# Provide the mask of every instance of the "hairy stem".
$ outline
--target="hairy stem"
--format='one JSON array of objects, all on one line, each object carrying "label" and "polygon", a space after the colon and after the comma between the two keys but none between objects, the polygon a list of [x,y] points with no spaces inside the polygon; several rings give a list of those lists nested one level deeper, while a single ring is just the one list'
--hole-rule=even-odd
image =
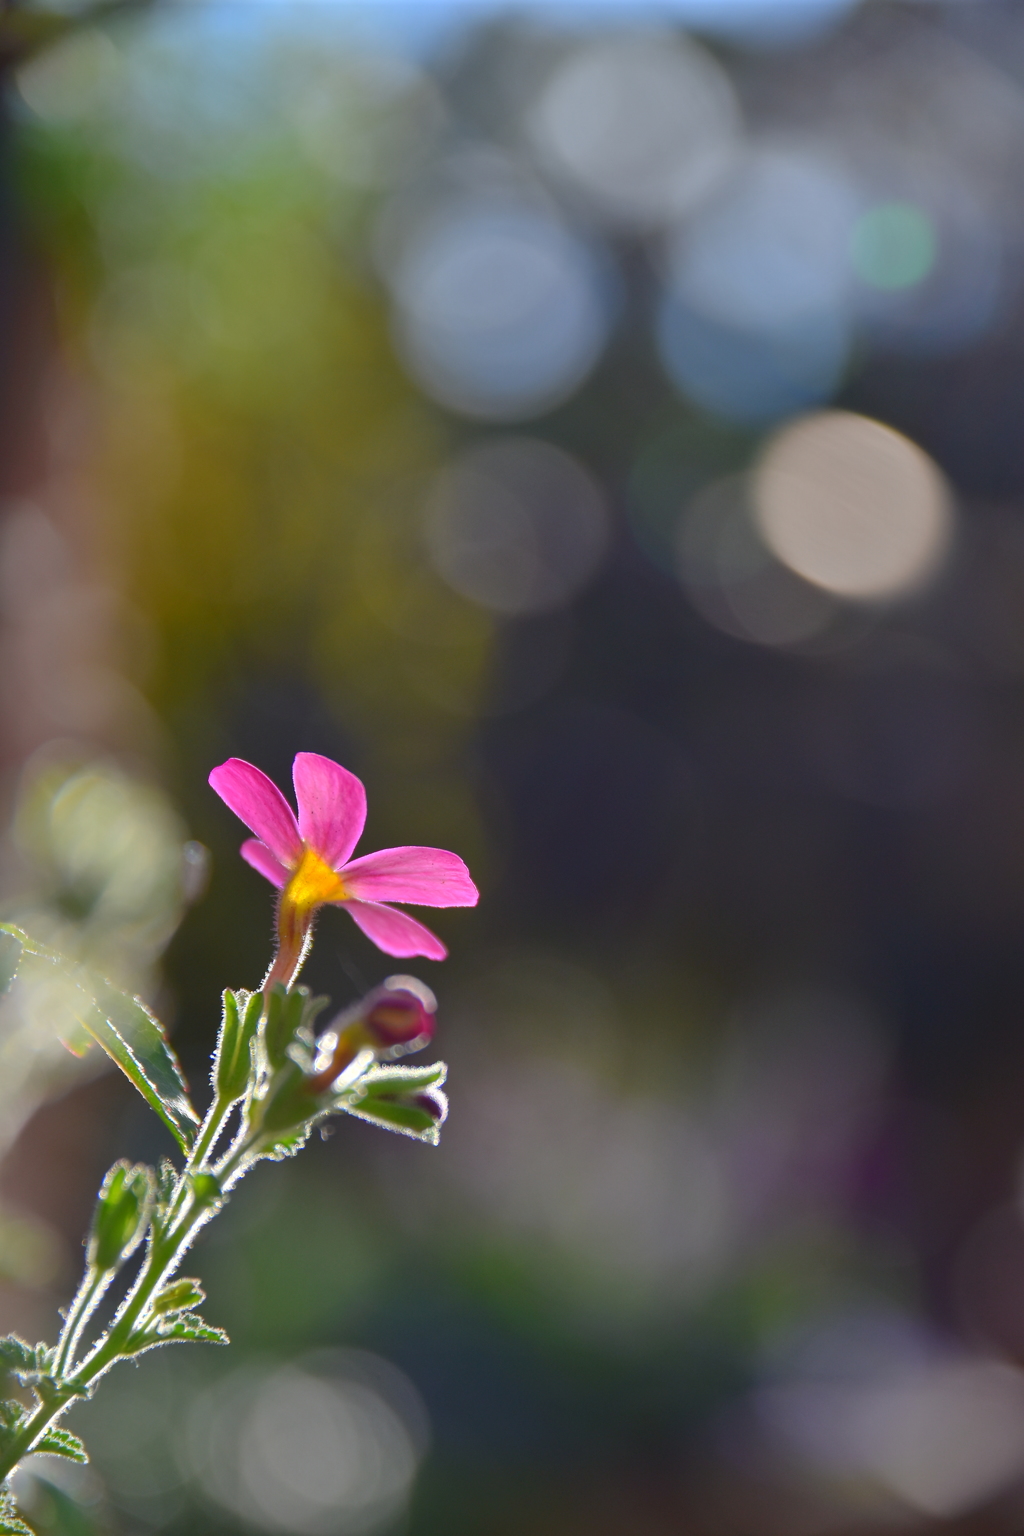
[{"label": "hairy stem", "polygon": [[59,1342],[54,1364],[54,1375],[60,1377],[64,1375],[74,1357],[74,1353],[84,1328],[113,1278],[114,1272],[89,1268],[84,1275],[67,1315]]},{"label": "hairy stem", "polygon": [[[177,1182],[161,1230],[151,1233],[147,1258],[106,1334],[97,1342],[78,1367],[66,1375],[84,1327],[111,1280],[112,1273],[86,1273],[69,1311],[55,1364],[55,1373],[72,1391],[67,1394],[60,1391],[44,1398],[0,1456],[0,1484],[4,1481],[76,1398],[122,1357],[135,1330],[147,1321],[150,1301],[178,1267],[210,1211],[209,1205],[193,1196],[190,1176],[202,1170],[220,1135],[234,1102],[217,1099],[211,1106],[190,1157]],[[245,1148],[236,1144],[224,1159],[233,1183],[245,1170]]]},{"label": "hairy stem", "polygon": [[137,1326],[145,1320],[146,1306],[181,1261],[209,1209],[196,1201],[173,1232],[156,1238],[152,1241],[146,1262],[108,1332],[66,1380],[66,1386],[73,1389],[67,1396],[59,1392],[53,1397],[44,1398],[0,1457],[0,1484],[6,1479],[25,1455],[29,1454],[48,1428],[82,1392],[110,1368],[125,1352],[125,1348]]}]

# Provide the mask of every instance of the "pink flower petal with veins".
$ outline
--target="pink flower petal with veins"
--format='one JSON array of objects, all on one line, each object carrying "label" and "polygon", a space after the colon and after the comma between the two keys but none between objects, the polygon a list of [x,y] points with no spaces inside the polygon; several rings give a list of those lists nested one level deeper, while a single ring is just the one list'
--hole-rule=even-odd
[{"label": "pink flower petal with veins", "polygon": [[251,764],[232,757],[209,774],[209,783],[229,807],[262,841],[276,857],[286,864],[295,864],[302,855],[302,843],[296,819],[282,793],[265,774]]},{"label": "pink flower petal with veins", "polygon": [[318,754],[297,753],[293,767],[293,780],[299,812],[298,829],[303,840],[334,868],[340,868],[349,857],[362,833],[366,817],[366,796],[362,782],[342,766]]},{"label": "pink flower petal with veins", "polygon": [[248,839],[241,847],[239,851],[245,861],[280,889],[287,883],[290,872],[277,858],[266,845],[257,839]]},{"label": "pink flower petal with veins", "polygon": [[344,885],[353,898],[375,902],[386,901],[408,902],[436,907],[471,906],[478,902],[478,891],[463,860],[452,852],[431,847],[403,846],[366,855],[345,866],[340,872]]},{"label": "pink flower petal with veins", "polygon": [[340,904],[348,911],[362,931],[385,953],[398,957],[423,956],[442,961],[448,955],[445,946],[430,930],[406,914],[389,906],[363,901],[351,900]]}]

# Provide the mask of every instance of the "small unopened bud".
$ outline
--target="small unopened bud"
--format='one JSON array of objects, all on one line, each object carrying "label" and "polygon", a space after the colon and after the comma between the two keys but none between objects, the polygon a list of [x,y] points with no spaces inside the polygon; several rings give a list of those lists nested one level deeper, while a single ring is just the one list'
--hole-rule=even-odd
[{"label": "small unopened bud", "polygon": [[320,1043],[331,1053],[319,1072],[307,1081],[307,1092],[320,1094],[330,1087],[361,1051],[371,1050],[378,1059],[392,1059],[422,1048],[434,1036],[436,1000],[428,987],[415,977],[394,975],[372,991],[344,1015]]},{"label": "small unopened bud", "polygon": [[363,1000],[363,1027],[369,1044],[380,1054],[399,1055],[427,1044],[434,1034],[436,1001],[429,989],[413,977],[393,976]]},{"label": "small unopened bud", "polygon": [[159,1291],[151,1303],[152,1312],[163,1315],[192,1309],[201,1304],[206,1297],[199,1282],[190,1278],[182,1278],[172,1282]]},{"label": "small unopened bud", "polygon": [[218,1097],[225,1101],[240,1098],[246,1091],[252,1070],[251,1047],[259,1025],[263,1003],[262,995],[226,990],[223,994],[223,1018],[215,1056],[212,1077],[213,1085]]},{"label": "small unopened bud", "polygon": [[105,1177],[98,1196],[87,1245],[87,1262],[94,1270],[113,1271],[134,1251],[146,1231],[153,1205],[155,1186],[154,1170],[144,1165],[132,1165],[123,1159],[113,1165]]}]

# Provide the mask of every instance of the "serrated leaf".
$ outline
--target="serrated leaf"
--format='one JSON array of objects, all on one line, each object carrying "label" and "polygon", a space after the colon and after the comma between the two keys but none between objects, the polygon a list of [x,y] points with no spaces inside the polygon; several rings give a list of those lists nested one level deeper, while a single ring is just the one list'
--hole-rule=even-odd
[{"label": "serrated leaf", "polygon": [[0,1339],[0,1365],[10,1371],[18,1371],[24,1369],[35,1369],[37,1361],[36,1349],[16,1334],[11,1334]]},{"label": "serrated leaf", "polygon": [[54,1426],[47,1430],[46,1434],[33,1447],[32,1452],[59,1455],[78,1463],[87,1463],[89,1458],[82,1440],[70,1431]]},{"label": "serrated leaf", "polygon": [[19,942],[24,951],[53,965],[74,984],[83,999],[76,1022],[108,1053],[171,1131],[184,1152],[190,1152],[200,1120],[188,1099],[187,1086],[176,1058],[161,1024],[140,999],[126,994],[101,977],[73,964],[69,959],[39,943],[12,924],[0,923],[0,933]]},{"label": "serrated leaf", "polygon": [[0,1401],[0,1438],[8,1436],[18,1429],[24,1421],[27,1415],[27,1410],[23,1404],[15,1400]]},{"label": "serrated leaf", "polygon": [[29,1526],[15,1514],[0,1511],[0,1536],[36,1536]]},{"label": "serrated leaf", "polygon": [[196,1313],[185,1313],[169,1319],[160,1325],[160,1334],[163,1341],[175,1341],[204,1342],[221,1345],[226,1345],[230,1342],[229,1337],[223,1329],[210,1325]]},{"label": "serrated leaf", "polygon": [[0,1491],[0,1536],[35,1536],[30,1527],[18,1516],[16,1503],[10,1491],[9,1486],[5,1483]]},{"label": "serrated leaf", "polygon": [[168,1317],[159,1318],[148,1328],[135,1335],[129,1340],[124,1352],[128,1354],[139,1354],[153,1348],[175,1342],[203,1342],[226,1346],[230,1341],[225,1331],[208,1324],[196,1313],[184,1313]]},{"label": "serrated leaf", "polygon": [[21,940],[16,934],[9,932],[0,932],[0,995],[7,992],[15,979],[25,949]]},{"label": "serrated leaf", "polygon": [[11,1373],[24,1385],[38,1386],[51,1380],[48,1374],[55,1357],[55,1348],[42,1342],[32,1346],[17,1335],[13,1334],[0,1339],[0,1367]]}]

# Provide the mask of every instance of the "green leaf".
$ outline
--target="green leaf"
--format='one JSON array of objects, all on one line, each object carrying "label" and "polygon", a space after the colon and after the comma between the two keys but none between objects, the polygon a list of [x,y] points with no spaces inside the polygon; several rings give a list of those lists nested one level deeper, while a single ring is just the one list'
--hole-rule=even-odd
[{"label": "green leaf", "polygon": [[373,1097],[417,1092],[432,1087],[439,1087],[446,1081],[447,1065],[443,1061],[423,1066],[397,1066],[385,1065],[372,1068],[359,1080],[354,1098]]},{"label": "green leaf", "polygon": [[176,1058],[167,1041],[162,1025],[138,998],[130,997],[98,977],[89,980],[94,995],[93,1006],[81,1016],[81,1024],[108,1053],[172,1132],[184,1152],[190,1152],[200,1120],[188,1098],[187,1086]]},{"label": "green leaf", "polygon": [[124,1349],[124,1354],[139,1354],[153,1348],[175,1342],[202,1342],[226,1346],[230,1341],[226,1331],[208,1324],[198,1314],[185,1312],[171,1316],[159,1317],[148,1327],[131,1336]]},{"label": "green leaf", "polygon": [[447,1112],[447,1098],[439,1090],[447,1075],[446,1063],[438,1062],[423,1067],[379,1066],[365,1073],[351,1091],[339,1097],[338,1106],[357,1117],[433,1145],[438,1145],[440,1129]]},{"label": "green leaf", "polygon": [[82,1440],[72,1432],[53,1425],[46,1432],[42,1439],[33,1446],[33,1452],[58,1455],[79,1463],[87,1463],[89,1458]]},{"label": "green leaf", "polygon": [[22,1425],[29,1412],[23,1404],[15,1400],[0,1401],[0,1443],[8,1441]]},{"label": "green leaf", "polygon": [[212,1344],[225,1345],[230,1342],[227,1334],[224,1330],[206,1323],[197,1313],[183,1313],[161,1325],[160,1332],[162,1341],[208,1342]]},{"label": "green leaf", "polygon": [[0,995],[6,993],[14,982],[24,949],[21,939],[15,933],[0,931]]},{"label": "green leaf", "polygon": [[30,1527],[18,1516],[16,1503],[6,1484],[0,1490],[0,1536],[35,1536]]},{"label": "green leaf", "polygon": [[371,1100],[354,1107],[347,1107],[349,1112],[355,1116],[434,1145],[439,1143],[438,1115],[413,1104],[380,1100]]},{"label": "green leaf", "polygon": [[53,965],[76,986],[83,1000],[77,1022],[112,1058],[171,1131],[184,1152],[192,1150],[199,1119],[188,1098],[187,1085],[161,1024],[140,999],[127,995],[101,977],[91,973],[38,942],[13,925],[0,922],[0,933],[19,942],[24,951]]},{"label": "green leaf", "polygon": [[24,1385],[37,1386],[50,1380],[49,1373],[55,1357],[55,1349],[44,1342],[32,1346],[15,1333],[0,1339],[0,1367],[11,1373]]},{"label": "green leaf", "polygon": [[0,1365],[13,1373],[25,1369],[36,1369],[37,1365],[36,1349],[16,1334],[13,1333],[0,1339]]},{"label": "green leaf", "polygon": [[11,1511],[0,1511],[0,1536],[36,1536],[31,1528],[15,1514]]}]

